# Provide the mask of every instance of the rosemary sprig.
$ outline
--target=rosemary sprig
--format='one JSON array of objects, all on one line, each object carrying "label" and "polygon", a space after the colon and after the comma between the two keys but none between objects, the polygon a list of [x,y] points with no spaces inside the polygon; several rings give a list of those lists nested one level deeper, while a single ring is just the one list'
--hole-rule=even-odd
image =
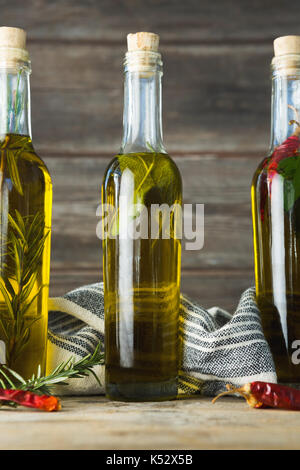
[{"label": "rosemary sprig", "polygon": [[40,394],[45,394],[49,395],[56,384],[64,385],[68,385],[67,380],[74,378],[82,378],[92,374],[101,387],[101,382],[95,373],[93,367],[104,363],[104,354],[101,349],[101,343],[99,343],[96,348],[93,354],[90,354],[75,362],[72,356],[66,361],[57,366],[48,376],[41,376],[41,368],[39,367],[36,375],[34,375],[28,380],[26,380],[16,372],[5,365],[0,365],[0,387],[5,389],[7,388],[34,392]]},{"label": "rosemary sprig", "polygon": [[1,162],[1,170],[3,173],[7,166],[7,173],[14,187],[19,194],[23,197],[23,190],[19,173],[18,165],[18,161],[21,154],[26,151],[26,152],[30,153],[32,152],[32,148],[27,136],[19,135],[13,135],[13,139],[11,135],[6,135],[4,139],[0,142]]},{"label": "rosemary sprig", "polygon": [[7,312],[3,316],[0,323],[0,332],[6,337],[8,345],[7,352],[7,363],[11,366],[19,356],[29,339],[30,331],[30,327],[40,318],[39,314],[31,314],[30,309],[44,287],[43,285],[37,286],[39,269],[43,253],[44,246],[46,239],[49,235],[49,231],[44,231],[44,214],[38,213],[34,216],[29,216],[23,217],[16,209],[13,217],[8,213],[9,231],[9,238],[4,250],[2,245],[2,257],[4,254],[4,261],[1,260],[1,267],[4,271],[0,280],[0,291],[6,304]]}]

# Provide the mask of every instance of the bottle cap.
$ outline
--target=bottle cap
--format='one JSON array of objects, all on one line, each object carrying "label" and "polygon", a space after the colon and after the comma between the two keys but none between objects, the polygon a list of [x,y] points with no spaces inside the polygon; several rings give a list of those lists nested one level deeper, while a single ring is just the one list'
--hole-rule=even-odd
[{"label": "bottle cap", "polygon": [[292,35],[288,35],[290,36],[285,36],[279,37],[274,40],[274,51],[275,57],[282,55],[291,54],[300,54],[300,36]]},{"label": "bottle cap", "polygon": [[29,55],[26,49],[26,32],[20,28],[8,27],[0,27],[0,64],[4,64],[14,66],[20,62],[29,62]]},{"label": "bottle cap", "polygon": [[134,34],[128,34],[127,37],[128,52],[126,53],[125,66],[130,72],[137,72],[141,74],[140,76],[146,78],[152,77],[159,66],[160,70],[162,65],[161,55],[158,51],[159,41],[159,37],[157,34],[149,32],[138,32]]},{"label": "bottle cap", "polygon": [[279,74],[285,76],[293,76],[297,75],[297,78],[300,74],[300,36],[296,35],[289,35],[280,37],[274,40],[274,56],[272,61],[273,75]]},{"label": "bottle cap", "polygon": [[158,52],[159,38],[157,34],[149,32],[138,32],[134,34],[131,33],[127,35],[128,52],[141,51],[149,51]]}]

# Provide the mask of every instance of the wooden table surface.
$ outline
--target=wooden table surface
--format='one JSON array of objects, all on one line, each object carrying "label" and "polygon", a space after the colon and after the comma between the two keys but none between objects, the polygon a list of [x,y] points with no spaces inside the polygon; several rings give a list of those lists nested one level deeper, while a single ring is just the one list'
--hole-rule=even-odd
[{"label": "wooden table surface", "polygon": [[291,449],[300,449],[300,413],[269,409],[261,410],[250,409],[242,399],[227,397],[212,405],[210,398],[201,398],[164,402],[134,403],[111,402],[103,397],[64,397],[62,411],[54,413],[48,413],[23,409],[1,409],[0,414],[0,449],[112,449],[116,450],[131,449]]}]

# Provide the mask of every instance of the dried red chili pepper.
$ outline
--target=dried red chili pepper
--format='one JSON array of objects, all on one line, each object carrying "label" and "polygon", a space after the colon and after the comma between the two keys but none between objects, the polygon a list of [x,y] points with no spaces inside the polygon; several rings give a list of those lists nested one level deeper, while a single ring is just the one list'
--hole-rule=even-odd
[{"label": "dried red chili pepper", "polygon": [[231,385],[226,385],[227,391],[221,393],[216,397],[214,398],[213,403],[220,397],[228,394],[237,393],[244,397],[249,405],[254,408],[267,407],[277,408],[289,410],[300,410],[300,390],[290,387],[278,384],[256,381],[257,382],[248,383],[241,387],[237,388]]},{"label": "dried red chili pepper", "polygon": [[59,399],[53,396],[45,395],[39,395],[32,392],[20,390],[6,389],[0,389],[0,402],[3,401],[13,402],[20,405],[28,407],[35,408],[46,411],[57,411],[61,409],[61,407]]}]

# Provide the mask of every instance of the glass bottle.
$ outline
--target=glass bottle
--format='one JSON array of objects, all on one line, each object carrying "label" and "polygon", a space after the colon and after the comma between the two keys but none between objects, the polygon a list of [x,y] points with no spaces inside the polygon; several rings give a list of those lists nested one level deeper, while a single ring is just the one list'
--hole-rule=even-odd
[{"label": "glass bottle", "polygon": [[52,193],[51,179],[46,166],[36,154],[31,140],[30,91],[29,77],[31,72],[29,56],[25,48],[26,34],[22,29],[1,27],[0,32],[0,251],[0,361],[27,378],[31,377],[41,366],[41,373],[45,373],[47,330],[50,248],[50,236]]},{"label": "glass bottle", "polygon": [[279,381],[289,383],[300,382],[300,234],[300,117],[300,36],[288,36],[279,38],[274,41],[275,56],[272,61],[272,103],[271,142],[269,155],[261,162],[254,176],[252,186],[252,201],[256,287],[257,300],[261,313],[262,326],[272,352]]},{"label": "glass bottle", "polygon": [[[102,188],[102,207],[109,206],[110,213],[103,238],[103,258],[105,317],[106,393],[110,399],[141,401],[170,399],[176,397],[179,354],[178,331],[180,284],[180,267],[181,245],[180,238],[182,186],[180,174],[175,164],[166,152],[163,144],[161,118],[161,84],[162,68],[161,55],[157,51],[159,37],[152,33],[128,34],[128,50],[124,64],[125,72],[123,138],[120,153],[112,160],[105,173]],[[166,212],[159,216],[155,205],[164,205]],[[139,225],[144,228],[133,235]]]}]

